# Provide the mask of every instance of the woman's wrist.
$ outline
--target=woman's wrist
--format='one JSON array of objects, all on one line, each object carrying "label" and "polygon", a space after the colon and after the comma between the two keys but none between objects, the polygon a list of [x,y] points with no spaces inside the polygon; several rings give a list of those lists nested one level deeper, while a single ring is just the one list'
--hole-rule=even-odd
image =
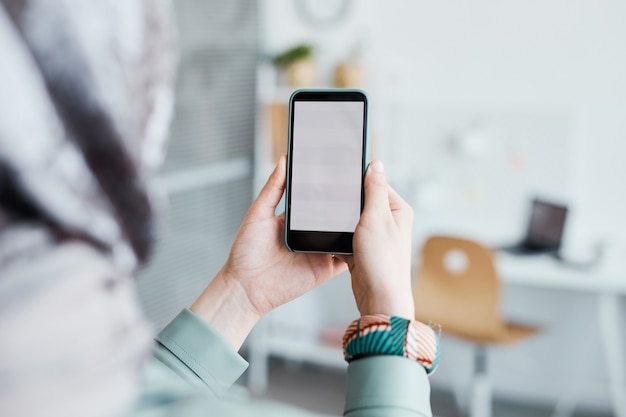
[{"label": "woman's wrist", "polygon": [[415,315],[415,311],[413,298],[410,286],[402,291],[398,290],[392,290],[384,291],[380,289],[370,289],[362,291],[362,296],[358,297],[357,304],[360,314],[364,316],[369,315],[383,314],[385,315],[402,317],[406,319],[412,319]]},{"label": "woman's wrist", "polygon": [[246,291],[236,280],[227,278],[224,272],[220,271],[189,309],[196,314],[211,327],[223,336],[237,352],[248,335],[261,317],[253,308]]}]

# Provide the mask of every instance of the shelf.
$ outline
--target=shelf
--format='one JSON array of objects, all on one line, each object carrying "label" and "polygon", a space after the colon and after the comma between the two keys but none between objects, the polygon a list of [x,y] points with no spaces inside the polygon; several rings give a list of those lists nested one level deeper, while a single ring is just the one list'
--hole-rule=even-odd
[{"label": "shelf", "polygon": [[342,369],[346,368],[347,364],[343,358],[343,353],[341,348],[314,341],[296,341],[290,339],[274,336],[267,339],[267,345],[270,355],[296,361],[300,361],[333,368]]}]

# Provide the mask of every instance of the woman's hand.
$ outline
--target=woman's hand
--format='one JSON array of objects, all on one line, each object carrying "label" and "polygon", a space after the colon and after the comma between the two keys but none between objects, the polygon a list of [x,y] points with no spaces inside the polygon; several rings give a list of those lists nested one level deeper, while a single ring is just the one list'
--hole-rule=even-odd
[{"label": "woman's hand", "polygon": [[348,264],[352,278],[352,286],[358,309],[362,315],[379,314],[393,315],[410,319],[414,319],[414,306],[411,283],[411,248],[413,215],[411,207],[387,184],[382,161],[373,161],[368,168],[364,182],[365,199],[363,211],[356,229],[353,241],[353,256],[342,257]]},{"label": "woman's hand", "polygon": [[245,216],[225,264],[214,279],[190,308],[225,337],[235,349],[239,348],[247,335],[259,318],[271,310],[298,297],[346,269],[345,263],[329,254],[290,253],[284,245],[284,215],[276,216],[275,211],[285,188],[286,170],[286,159],[283,154],[267,182]]}]

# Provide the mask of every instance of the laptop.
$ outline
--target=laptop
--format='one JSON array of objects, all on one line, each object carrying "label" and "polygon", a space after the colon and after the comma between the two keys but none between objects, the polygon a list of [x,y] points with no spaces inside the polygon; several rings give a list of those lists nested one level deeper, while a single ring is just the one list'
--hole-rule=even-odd
[{"label": "laptop", "polygon": [[534,199],[532,201],[531,213],[527,230],[526,235],[520,242],[512,246],[505,247],[501,249],[507,252],[517,254],[537,254],[548,253],[557,254],[561,246],[568,209],[566,206],[555,204],[544,200]]}]

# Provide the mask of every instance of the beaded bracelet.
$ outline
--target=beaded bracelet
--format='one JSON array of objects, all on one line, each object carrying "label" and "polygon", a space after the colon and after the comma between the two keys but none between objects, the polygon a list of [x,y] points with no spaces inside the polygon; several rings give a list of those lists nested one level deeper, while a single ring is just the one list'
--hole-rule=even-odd
[{"label": "beaded bracelet", "polygon": [[416,361],[422,365],[428,374],[432,373],[438,365],[440,353],[439,335],[431,326],[420,322],[395,316],[381,315],[366,315],[352,322],[345,332],[343,339],[343,345],[344,357],[347,362],[367,356],[378,355],[391,355],[402,356]]}]

